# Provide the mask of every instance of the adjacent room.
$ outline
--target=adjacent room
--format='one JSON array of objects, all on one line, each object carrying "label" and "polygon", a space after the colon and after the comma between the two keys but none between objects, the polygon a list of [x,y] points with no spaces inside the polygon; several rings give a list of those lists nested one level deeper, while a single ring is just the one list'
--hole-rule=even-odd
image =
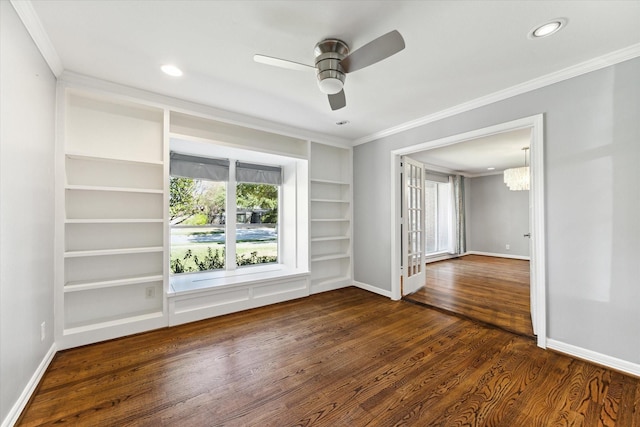
[{"label": "adjacent room", "polygon": [[[441,147],[412,153],[408,157],[422,164],[424,169],[425,191],[424,222],[425,226],[424,251],[425,274],[424,285],[416,291],[405,295],[406,300],[433,307],[447,310],[527,336],[533,336],[531,307],[530,266],[531,221],[530,217],[530,183],[528,178],[530,165],[531,128],[524,128],[459,142]],[[456,175],[463,178],[457,184],[461,188],[456,188]],[[515,180],[509,175],[515,172]]]},{"label": "adjacent room", "polygon": [[474,426],[640,426],[640,225],[640,24],[640,0],[564,1],[274,1],[0,0],[0,426],[18,425],[315,426],[467,425]]}]

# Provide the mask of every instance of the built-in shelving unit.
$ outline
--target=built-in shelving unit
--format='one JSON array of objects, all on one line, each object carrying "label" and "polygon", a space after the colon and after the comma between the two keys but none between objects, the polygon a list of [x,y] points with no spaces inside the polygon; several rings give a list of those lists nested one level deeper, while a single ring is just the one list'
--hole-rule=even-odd
[{"label": "built-in shelving unit", "polygon": [[62,170],[59,194],[64,202],[60,203],[62,264],[59,329],[62,347],[74,346],[161,326],[166,324],[163,280],[165,264],[164,153],[164,109],[141,104],[105,98],[67,89],[64,101],[64,134],[60,165]]},{"label": "built-in shelving unit", "polygon": [[351,149],[321,144],[312,142],[310,146],[310,250],[311,272],[311,293],[320,292],[352,285],[351,223],[352,214],[351,205],[351,184],[352,180],[351,161]]}]

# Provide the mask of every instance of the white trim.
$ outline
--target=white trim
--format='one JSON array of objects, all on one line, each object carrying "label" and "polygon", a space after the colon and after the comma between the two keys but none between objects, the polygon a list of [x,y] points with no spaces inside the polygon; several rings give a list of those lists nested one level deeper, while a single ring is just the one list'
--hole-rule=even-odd
[{"label": "white trim", "polygon": [[447,260],[458,258],[459,256],[454,254],[446,253],[445,254],[441,254],[429,256],[429,255],[425,256],[425,264]]},{"label": "white trim", "polygon": [[[252,117],[236,114],[218,109],[214,115],[220,118],[234,116],[233,122],[238,119],[240,124],[249,127],[258,124],[255,129],[267,130],[289,136],[297,137],[308,140],[316,140],[322,143],[343,147],[355,146],[399,133],[439,120],[481,107],[553,84],[616,64],[635,58],[640,56],[640,43],[629,46],[566,68],[455,106],[351,141],[337,137],[319,134],[272,123],[268,123],[267,128],[263,127],[266,121]],[[43,26],[30,0],[9,0],[55,76],[59,77],[65,72],[65,80],[69,81],[69,76],[75,75],[73,79],[79,84],[79,80],[92,78],[65,71],[61,59]],[[192,105],[186,108],[193,108],[193,103],[182,101]],[[152,94],[159,97],[170,98],[162,95]],[[202,106],[209,109],[216,110],[211,107]],[[140,92],[145,92],[138,89],[134,89]],[[104,82],[109,85],[115,84]]]},{"label": "white trim", "polygon": [[9,0],[37,47],[53,74],[57,77],[61,75],[64,69],[62,62],[54,46],[44,28],[38,16],[33,7],[31,1],[27,0]]},{"label": "white trim", "polygon": [[401,229],[401,204],[399,186],[398,184],[402,182],[401,175],[402,168],[400,157],[392,152],[390,158],[391,163],[390,172],[390,179],[391,187],[390,191],[391,201],[390,217],[391,221],[390,225],[392,249],[390,256],[391,264],[391,289],[389,297],[393,300],[397,301],[402,298],[402,292],[400,283],[402,272],[401,261],[400,257],[402,256],[400,241]]},{"label": "white trim", "polygon": [[459,173],[462,175],[468,178],[474,178],[490,176],[499,175],[503,175],[505,171],[501,170],[496,170],[492,171],[474,174],[466,173]]},{"label": "white trim", "polygon": [[396,188],[399,184],[399,166],[398,157],[416,152],[450,145],[486,136],[522,129],[531,129],[531,188],[530,195],[533,201],[531,238],[532,242],[531,265],[531,289],[533,328],[537,338],[537,345],[542,348],[546,348],[546,281],[544,195],[543,140],[544,131],[543,127],[544,123],[542,113],[534,116],[527,117],[467,132],[390,151],[391,169],[390,173],[391,185],[391,265],[391,289],[392,299],[399,299],[401,270],[396,255],[400,249],[400,243],[398,226],[400,216],[397,208],[392,208],[398,205]]},{"label": "white trim", "polygon": [[491,126],[434,140],[431,140],[391,151],[396,155],[406,155],[417,152],[451,145],[484,137],[500,134],[506,132],[529,128],[533,126],[537,116],[531,116]]},{"label": "white trim", "polygon": [[[353,286],[385,297],[393,299],[392,296],[391,291],[386,290],[364,283],[356,281],[353,281]],[[399,301],[400,298],[395,299]]]},{"label": "white trim", "polygon": [[267,280],[258,280],[244,285],[208,288],[197,291],[174,294],[168,296],[169,306],[169,327],[173,326],[255,308],[309,296],[310,295],[308,274],[300,274],[282,278],[275,278]]},{"label": "white trim", "polygon": [[467,251],[461,256],[472,255],[477,255],[495,257],[513,259],[521,260],[525,260],[529,261],[531,257],[527,256],[515,255],[510,254],[494,253],[478,251]]},{"label": "white trim", "polygon": [[20,396],[14,404],[3,421],[0,427],[7,427],[15,425],[22,412],[25,408],[43,376],[50,364],[57,351],[56,343],[54,342],[49,349],[22,392]]},{"label": "white trim", "polygon": [[65,193],[66,174],[65,169],[65,142],[67,105],[66,106],[64,85],[58,80],[56,87],[56,105],[55,114],[56,125],[55,129],[54,184],[54,256],[54,333],[55,341],[59,346],[64,334],[64,311],[65,262],[64,258],[65,246],[65,225],[64,220],[66,216]]},{"label": "white trim", "polygon": [[533,329],[537,337],[537,343],[539,347],[546,348],[547,331],[546,298],[546,251],[545,200],[544,159],[544,123],[543,114],[532,117],[530,152],[531,178],[531,189],[529,193],[530,205],[530,244],[531,250],[530,254],[531,260],[531,283],[535,290],[532,296],[532,313]]},{"label": "white trim", "polygon": [[547,348],[551,349],[570,356],[593,363],[640,378],[640,365],[590,350],[548,338],[547,341]]},{"label": "white trim", "polygon": [[629,60],[640,56],[640,42],[630,46],[543,76],[493,93],[417,119],[360,138],[353,141],[353,146],[355,146],[393,135],[449,117],[481,107],[485,106],[522,94],[597,70]]},{"label": "white trim", "polygon": [[270,121],[247,115],[223,110],[218,108],[132,87],[123,85],[76,73],[65,70],[59,78],[69,89],[89,91],[99,96],[103,96],[113,99],[117,97],[124,101],[134,102],[138,104],[143,102],[152,107],[168,109],[172,112],[190,115],[196,117],[219,121],[224,123],[302,140],[301,144],[309,140],[327,145],[331,145],[347,149],[351,147],[351,142],[347,139],[328,135]]},{"label": "white trim", "polygon": [[340,289],[352,286],[352,282],[351,277],[345,277],[337,279],[320,282],[315,284],[311,280],[310,291],[310,295],[331,291]]},{"label": "white trim", "polygon": [[153,330],[167,327],[167,314],[161,311],[150,313],[99,322],[84,326],[72,326],[64,329],[60,338],[55,341],[60,351],[63,350],[96,343],[139,333],[147,332]]},{"label": "white trim", "polygon": [[229,288],[242,288],[271,281],[279,281],[306,278],[309,276],[309,272],[304,270],[288,269],[283,264],[268,264],[263,266],[249,267],[232,270],[200,272],[187,273],[170,276],[170,283],[168,297],[179,296],[193,294],[201,294],[210,290]]}]

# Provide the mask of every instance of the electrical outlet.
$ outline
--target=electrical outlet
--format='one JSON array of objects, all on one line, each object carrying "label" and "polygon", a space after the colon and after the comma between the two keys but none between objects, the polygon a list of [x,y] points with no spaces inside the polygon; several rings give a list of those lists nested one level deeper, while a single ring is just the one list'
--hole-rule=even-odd
[{"label": "electrical outlet", "polygon": [[46,336],[46,322],[42,322],[40,326],[41,326],[40,330],[40,334],[41,342],[42,342],[45,340]]},{"label": "electrical outlet", "polygon": [[155,298],[155,287],[151,286],[145,289],[145,294],[146,298],[150,299],[151,298]]},{"label": "electrical outlet", "polygon": [[510,249],[510,245],[508,244],[506,244],[506,250],[509,250]]}]

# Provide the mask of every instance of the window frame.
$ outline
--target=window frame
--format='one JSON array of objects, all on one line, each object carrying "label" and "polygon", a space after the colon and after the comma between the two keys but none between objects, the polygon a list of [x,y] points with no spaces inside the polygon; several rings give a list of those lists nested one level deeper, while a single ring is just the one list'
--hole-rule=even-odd
[{"label": "window frame", "polygon": [[[259,267],[267,265],[279,265],[281,257],[280,250],[281,245],[279,229],[281,221],[281,196],[282,178],[278,184],[249,182],[249,181],[237,181],[237,170],[238,164],[248,164],[239,159],[223,159],[189,155],[172,151],[171,158],[187,159],[192,162],[197,162],[201,160],[203,164],[225,164],[227,169],[226,179],[212,179],[189,176],[185,173],[179,174],[169,174],[169,178],[180,177],[203,181],[220,182],[225,183],[225,236],[223,248],[225,255],[225,262],[223,268],[209,270],[178,273],[169,272],[171,277],[187,274],[199,273],[232,272],[239,269],[250,271],[260,270]],[[237,262],[237,241],[238,219],[237,186],[242,183],[246,183],[272,185],[277,187],[278,199],[276,230],[276,245],[277,249],[276,262],[263,263],[241,266]],[[250,164],[254,166],[262,166],[281,169],[282,166]],[[174,227],[170,224],[170,235]],[[203,175],[200,171],[192,174]],[[169,251],[171,254],[171,242]]]},{"label": "window frame", "polygon": [[[168,295],[174,295],[202,291],[210,288],[243,286],[254,281],[268,278],[287,277],[300,274],[309,274],[309,252],[308,248],[309,230],[309,165],[308,158],[285,153],[257,150],[252,147],[228,144],[203,138],[179,136],[175,135],[170,137],[168,150],[196,156],[230,159],[248,163],[280,166],[282,173],[282,181],[279,187],[278,202],[278,262],[245,266],[231,270],[218,270],[190,272],[181,274],[169,274],[170,250],[170,233],[168,221],[165,244],[167,249],[166,261],[169,284]],[[167,167],[167,179],[171,176]],[[168,209],[168,194],[165,208]]]}]

